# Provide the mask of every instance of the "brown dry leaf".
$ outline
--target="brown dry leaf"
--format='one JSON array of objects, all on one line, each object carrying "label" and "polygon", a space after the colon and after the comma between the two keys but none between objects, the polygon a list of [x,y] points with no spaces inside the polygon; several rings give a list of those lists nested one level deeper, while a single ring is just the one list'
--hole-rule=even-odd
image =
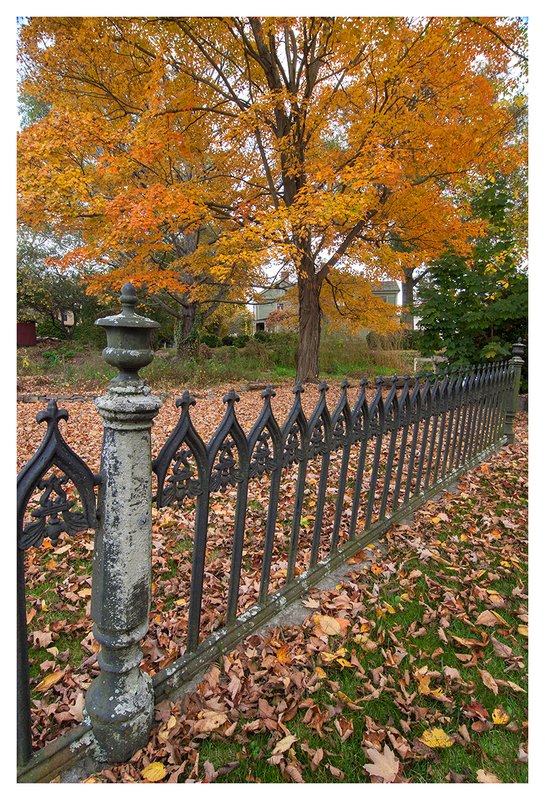
[{"label": "brown dry leaf", "polygon": [[475,621],[475,624],[480,625],[489,626],[493,626],[498,623],[498,619],[494,613],[488,610],[484,610],[486,611],[481,612]]},{"label": "brown dry leaf", "polygon": [[498,694],[498,685],[493,677],[490,673],[485,670],[479,670],[484,685],[488,688],[496,695]]},{"label": "brown dry leaf", "polygon": [[60,680],[64,674],[64,670],[58,670],[46,676],[36,687],[35,691],[44,692]]},{"label": "brown dry leaf", "polygon": [[277,743],[272,752],[272,756],[281,754],[287,751],[299,738],[295,736],[290,734],[283,738]]},{"label": "brown dry leaf", "polygon": [[455,640],[464,646],[469,647],[485,647],[488,642],[488,635],[485,635],[485,639],[481,640],[464,638],[450,633],[451,638]]},{"label": "brown dry leaf", "polygon": [[318,748],[312,758],[311,763],[311,769],[313,772],[317,769],[324,757],[324,752],[322,748]]},{"label": "brown dry leaf", "polygon": [[365,748],[366,756],[371,759],[372,763],[365,764],[364,769],[370,774],[382,778],[384,783],[392,783],[398,775],[400,762],[395,756],[392,750],[385,743],[383,753],[373,748]]},{"label": "brown dry leaf", "polygon": [[509,658],[512,654],[512,648],[496,639],[493,636],[491,640],[495,652],[499,657],[504,658]]},{"label": "brown dry leaf", "polygon": [[194,728],[194,733],[208,733],[218,728],[226,722],[227,722],[228,718],[226,714],[222,712],[218,712],[210,710],[206,710],[202,713],[202,717],[196,721]]},{"label": "brown dry leaf", "polygon": [[477,771],[476,777],[478,783],[503,783],[495,774],[493,774],[481,769]]},{"label": "brown dry leaf", "polygon": [[167,773],[166,768],[162,762],[155,761],[147,765],[141,772],[142,778],[148,782],[157,782],[163,780]]},{"label": "brown dry leaf", "polygon": [[460,673],[456,668],[446,666],[442,669],[446,677],[451,680],[455,680],[462,681]]},{"label": "brown dry leaf", "polygon": [[284,770],[284,774],[286,774],[296,783],[304,783],[302,775],[299,769],[293,764],[288,764]]},{"label": "brown dry leaf", "polygon": [[35,631],[30,633],[31,639],[32,637],[34,647],[46,648],[50,645],[53,640],[53,634],[49,631]]},{"label": "brown dry leaf", "polygon": [[83,692],[79,692],[75,701],[72,705],[69,706],[69,710],[73,717],[77,721],[82,721],[83,717],[83,713],[85,704],[85,698]]},{"label": "brown dry leaf", "polygon": [[330,617],[332,616],[320,615],[314,615],[313,620],[315,624],[314,634],[318,636],[327,635],[338,635],[346,633],[346,631],[350,623],[349,619]]}]

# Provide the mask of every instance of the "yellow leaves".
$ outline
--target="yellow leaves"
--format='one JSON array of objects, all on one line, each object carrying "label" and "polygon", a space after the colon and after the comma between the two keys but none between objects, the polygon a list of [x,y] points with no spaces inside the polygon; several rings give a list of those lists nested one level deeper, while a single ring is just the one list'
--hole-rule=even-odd
[{"label": "yellow leaves", "polygon": [[158,736],[161,741],[167,741],[169,737],[171,731],[175,726],[177,721],[175,716],[171,715],[168,720],[166,726],[159,731]]},{"label": "yellow leaves", "polygon": [[64,670],[58,670],[46,676],[36,687],[35,691],[44,692],[59,681],[64,675]]},{"label": "yellow leaves", "polygon": [[316,676],[320,679],[324,679],[327,677],[327,673],[319,666],[315,668],[315,672]]},{"label": "yellow leaves", "polygon": [[346,648],[341,647],[334,653],[325,652],[321,652],[320,655],[323,664],[336,663],[343,667],[352,667],[352,664],[345,658],[346,654]]},{"label": "yellow leaves", "polygon": [[492,713],[492,720],[495,725],[506,725],[510,719],[510,715],[501,708],[495,708]]},{"label": "yellow leaves", "polygon": [[292,659],[289,652],[289,648],[284,644],[276,650],[276,656],[279,662],[284,664],[288,664],[292,663]]},{"label": "yellow leaves", "polygon": [[418,684],[418,690],[420,694],[426,695],[430,694],[430,676],[422,675],[418,672],[415,676]]},{"label": "yellow leaves", "polygon": [[392,605],[385,601],[380,605],[382,606],[377,606],[375,613],[378,619],[382,618],[388,614],[395,615],[395,609]]},{"label": "yellow leaves", "polygon": [[433,728],[425,731],[418,739],[430,748],[445,748],[453,746],[454,741],[442,728]]},{"label": "yellow leaves", "polygon": [[142,778],[147,782],[157,782],[163,780],[167,773],[166,768],[162,762],[154,761],[147,765],[141,772]]},{"label": "yellow leaves", "polygon": [[528,626],[526,625],[519,625],[517,628],[517,632],[521,635],[527,638],[528,638]]}]

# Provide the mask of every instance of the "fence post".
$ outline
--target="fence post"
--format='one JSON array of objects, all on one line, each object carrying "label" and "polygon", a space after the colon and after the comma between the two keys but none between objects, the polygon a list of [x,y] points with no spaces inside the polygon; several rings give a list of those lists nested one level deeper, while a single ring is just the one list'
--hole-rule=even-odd
[{"label": "fence post", "polygon": [[123,288],[120,298],[122,309],[120,314],[100,319],[95,323],[106,328],[107,346],[103,352],[104,360],[119,369],[119,375],[111,381],[105,394],[95,401],[104,424],[97,526],[93,567],[91,615],[95,623],[94,636],[101,646],[98,658],[101,671],[89,688],[86,699],[86,709],[93,726],[93,733],[107,761],[125,761],[147,743],[154,713],[154,699],[151,678],[139,668],[142,656],[140,642],[147,632],[151,590],[151,424],[161,405],[161,400],[153,395],[138,374],[139,369],[152,361],[151,329],[159,327],[158,323],[134,313],[137,298],[135,288],[128,282]]},{"label": "fence post", "polygon": [[518,397],[520,385],[521,369],[524,362],[522,357],[524,354],[525,346],[520,338],[512,347],[512,357],[508,363],[513,368],[514,374],[512,392],[507,396],[504,424],[504,434],[508,444],[514,442],[513,422],[518,406]]}]

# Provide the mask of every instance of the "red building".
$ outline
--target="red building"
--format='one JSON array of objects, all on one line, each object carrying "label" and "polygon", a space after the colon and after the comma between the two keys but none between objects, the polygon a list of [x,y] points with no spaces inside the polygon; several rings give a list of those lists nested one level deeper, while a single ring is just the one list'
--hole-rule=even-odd
[{"label": "red building", "polygon": [[36,324],[35,320],[30,322],[17,322],[17,346],[33,346],[37,344],[36,331]]}]

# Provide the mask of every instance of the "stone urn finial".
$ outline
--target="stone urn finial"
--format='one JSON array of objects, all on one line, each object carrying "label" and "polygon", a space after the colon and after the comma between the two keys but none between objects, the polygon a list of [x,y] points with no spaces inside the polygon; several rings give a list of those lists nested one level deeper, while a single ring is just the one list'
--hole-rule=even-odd
[{"label": "stone urn finial", "polygon": [[119,314],[99,319],[94,323],[105,328],[107,339],[107,345],[102,354],[106,362],[119,369],[119,374],[110,382],[114,385],[134,385],[143,383],[137,371],[153,361],[153,351],[151,347],[151,330],[160,327],[159,323],[136,313],[137,295],[135,288],[129,281],[122,288],[120,299],[122,310]]},{"label": "stone urn finial", "polygon": [[525,351],[525,346],[520,336],[516,343],[513,344],[512,349],[512,356],[523,359]]}]

